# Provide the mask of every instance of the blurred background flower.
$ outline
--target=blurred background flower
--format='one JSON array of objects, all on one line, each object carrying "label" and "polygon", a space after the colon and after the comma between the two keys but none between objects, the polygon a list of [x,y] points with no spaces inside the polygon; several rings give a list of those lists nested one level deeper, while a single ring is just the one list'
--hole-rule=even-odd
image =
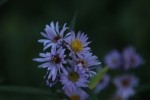
[{"label": "blurred background flower", "polygon": [[117,94],[121,96],[122,98],[127,99],[131,96],[133,96],[135,93],[135,89],[134,91],[135,87],[139,86],[138,85],[138,79],[133,75],[123,75],[119,76],[116,76],[114,79],[114,85],[116,86],[117,90]]}]

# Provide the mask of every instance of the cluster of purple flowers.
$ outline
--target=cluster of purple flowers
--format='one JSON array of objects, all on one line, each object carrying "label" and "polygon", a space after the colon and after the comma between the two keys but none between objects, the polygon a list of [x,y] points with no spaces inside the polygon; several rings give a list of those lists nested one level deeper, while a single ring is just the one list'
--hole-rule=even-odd
[{"label": "cluster of purple flowers", "polygon": [[114,50],[107,54],[105,58],[105,64],[111,69],[119,69],[128,70],[132,68],[136,68],[143,64],[144,61],[143,60],[141,56],[137,53],[136,54],[136,50],[132,47],[128,47],[124,49],[122,53],[122,55],[118,50]]},{"label": "cluster of purple flowers", "polygon": [[70,31],[68,26],[67,28],[65,23],[63,26],[64,27],[60,27],[58,21],[55,25],[52,21],[50,25],[46,25],[45,32],[46,33],[41,32],[41,35],[45,38],[43,39],[39,39],[38,42],[42,43],[44,47],[43,46],[43,51],[49,51],[45,53],[39,53],[40,58],[34,58],[33,60],[37,62],[41,62],[43,64],[39,65],[39,68],[46,68],[47,72],[45,76],[44,76],[46,84],[50,87],[54,86],[56,83],[60,82],[63,86],[62,88],[69,97],[73,100],[85,100],[85,97],[87,97],[87,94],[80,88],[83,87],[88,87],[89,78],[91,78],[96,72],[92,69],[94,69],[96,65],[100,65],[100,62],[98,61],[98,57],[92,54],[91,49],[91,48],[87,46],[91,43],[89,42],[88,41],[88,37],[84,33],[79,31],[76,35],[74,31]]},{"label": "cluster of purple flowers", "polygon": [[115,94],[112,98],[111,100],[128,100],[129,98],[130,97],[134,95],[135,93],[135,89],[138,85],[139,81],[137,77],[135,75],[131,74],[127,74],[126,72],[130,69],[137,68],[143,64],[144,62],[142,58],[136,51],[133,47],[128,47],[123,50],[122,54],[120,53],[116,50],[114,50],[109,53],[105,56],[105,61],[106,67],[107,65],[110,69],[119,70],[119,71],[122,70],[123,74],[124,75],[117,75],[113,80],[114,85],[116,86],[117,90]]}]

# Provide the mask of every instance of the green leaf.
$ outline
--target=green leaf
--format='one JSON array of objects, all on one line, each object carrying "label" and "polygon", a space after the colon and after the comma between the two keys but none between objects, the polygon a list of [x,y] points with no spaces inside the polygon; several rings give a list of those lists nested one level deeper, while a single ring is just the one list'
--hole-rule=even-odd
[{"label": "green leaf", "polygon": [[70,29],[73,30],[75,29],[76,20],[77,18],[77,13],[78,15],[77,11],[75,12],[70,24]]},{"label": "green leaf", "polygon": [[108,67],[105,67],[99,71],[98,72],[91,80],[89,84],[88,85],[90,89],[93,89],[103,77],[104,74],[108,71]]}]

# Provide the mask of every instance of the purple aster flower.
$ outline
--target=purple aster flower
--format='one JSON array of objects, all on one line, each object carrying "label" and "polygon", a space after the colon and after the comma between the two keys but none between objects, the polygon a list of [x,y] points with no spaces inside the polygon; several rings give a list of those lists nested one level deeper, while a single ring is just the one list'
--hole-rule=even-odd
[{"label": "purple aster flower", "polygon": [[60,77],[60,81],[64,86],[63,85],[63,90],[67,88],[72,89],[74,89],[78,87],[88,87],[87,83],[89,82],[87,78],[84,73],[83,73],[79,70],[75,70],[75,68],[73,67],[69,68],[68,69],[68,74],[62,73]]},{"label": "purple aster flower", "polygon": [[135,94],[135,92],[134,88],[137,87],[138,83],[138,79],[133,75],[121,75],[123,76],[119,76],[114,79],[114,83],[117,88],[117,94],[121,95],[123,98],[127,98]]},{"label": "purple aster flower", "polygon": [[95,89],[95,93],[97,94],[98,93],[102,90],[106,88],[108,86],[110,79],[109,75],[105,74],[98,84],[97,85]]},{"label": "purple aster flower", "polygon": [[70,33],[72,35],[68,37],[70,38],[66,38],[66,42],[68,43],[68,49],[75,54],[79,55],[77,56],[85,55],[88,51],[89,53],[90,47],[89,49],[88,44],[91,42],[87,42],[88,38],[86,34],[85,36],[84,33],[82,33],[79,31],[76,36],[75,34],[72,30]]},{"label": "purple aster flower", "polygon": [[64,55],[64,53],[65,49],[61,48],[60,48],[57,50],[55,46],[52,50],[51,48],[51,53],[45,53],[47,54],[43,53],[40,53],[39,56],[43,57],[41,58],[34,58],[33,60],[38,62],[42,62],[44,63],[38,66],[41,68],[47,68],[48,72],[49,70],[49,75],[47,76],[49,80],[52,76],[52,78],[53,82],[54,81],[56,77],[58,72],[59,72],[60,74],[61,70],[65,73],[67,73],[67,72],[63,65],[64,64],[66,63],[65,59],[64,59],[66,55]]},{"label": "purple aster flower", "polygon": [[100,61],[99,63],[98,58],[97,56],[93,56],[92,53],[88,53],[85,55],[81,55],[83,56],[78,57],[74,55],[70,56],[74,59],[71,61],[70,62],[70,63],[75,64],[77,68],[86,74],[88,74],[86,75],[91,77],[93,74],[97,74],[92,70],[97,67],[94,66],[100,65]]},{"label": "purple aster flower", "polygon": [[59,25],[58,21],[55,26],[53,22],[51,22],[49,27],[49,25],[46,25],[45,31],[46,33],[41,32],[41,35],[47,39],[41,39],[37,41],[44,44],[44,50],[50,47],[53,47],[58,45],[62,43],[61,42],[66,36],[64,38],[64,32],[69,28],[65,26],[67,25],[65,23],[60,31]]},{"label": "purple aster flower", "polygon": [[140,55],[138,55],[133,47],[129,47],[125,49],[124,50],[122,56],[123,54],[123,66],[125,70],[128,70],[130,68],[136,68],[143,64],[143,60]]},{"label": "purple aster flower", "polygon": [[116,50],[114,50],[112,51],[105,56],[105,63],[109,68],[114,69],[120,67],[122,63],[121,60],[122,60],[121,57],[120,53]]},{"label": "purple aster flower", "polygon": [[70,99],[71,100],[87,100],[88,96],[88,94],[86,92],[79,88],[76,88],[72,90],[71,89],[67,89],[66,88],[65,93]]}]

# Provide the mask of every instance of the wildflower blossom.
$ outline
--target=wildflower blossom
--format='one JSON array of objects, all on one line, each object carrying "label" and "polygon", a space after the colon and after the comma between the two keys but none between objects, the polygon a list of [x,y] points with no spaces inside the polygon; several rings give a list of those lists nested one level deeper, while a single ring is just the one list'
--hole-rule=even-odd
[{"label": "wildflower blossom", "polygon": [[117,88],[117,94],[121,95],[123,98],[127,98],[135,94],[135,92],[134,88],[137,87],[138,83],[138,79],[133,75],[121,75],[123,76],[118,76],[114,79],[114,83]]},{"label": "wildflower blossom", "polygon": [[114,69],[119,68],[121,66],[122,60],[121,62],[121,57],[120,53],[116,50],[114,50],[112,51],[106,55],[105,59],[105,63],[109,68]]},{"label": "wildflower blossom", "polygon": [[72,63],[75,62],[73,63],[77,66],[75,67],[79,67],[77,68],[83,72],[85,72],[85,74],[88,74],[86,75],[91,77],[93,74],[96,74],[92,69],[96,68],[94,67],[101,64],[100,63],[98,60],[98,57],[97,56],[93,56],[92,53],[88,53],[85,55],[83,55],[79,57],[72,55],[73,59]]},{"label": "wildflower blossom", "polygon": [[46,85],[50,87],[54,86],[57,82],[60,82],[63,86],[62,90],[63,89],[70,98],[72,100],[86,100],[87,96],[88,96],[84,91],[79,88],[82,87],[88,87],[89,79],[89,75],[91,78],[93,74],[97,74],[94,70],[95,66],[99,65],[100,63],[98,60],[97,56],[92,55],[91,50],[90,52],[90,47],[88,47],[89,44],[87,35],[83,34],[85,33],[78,32],[76,36],[74,31],[71,31],[67,33],[66,32],[67,28],[65,23],[61,29],[60,30],[59,24],[57,21],[56,25],[52,22],[51,21],[50,25],[46,25],[45,32],[46,33],[41,32],[41,35],[46,39],[42,39],[38,40],[38,42],[43,43],[44,47],[43,46],[43,50],[45,50],[49,48],[51,49],[50,52],[45,53],[41,53],[39,54],[40,58],[35,58],[33,59],[34,61],[44,63],[38,66],[41,68],[45,68],[47,69],[47,73],[44,78],[45,80]]},{"label": "wildflower blossom", "polygon": [[46,33],[41,32],[41,35],[47,39],[41,39],[37,41],[44,44],[44,50],[50,47],[53,47],[59,45],[61,42],[66,36],[64,36],[65,31],[69,28],[65,26],[67,25],[65,23],[60,31],[59,25],[58,21],[55,26],[53,22],[51,22],[50,25],[46,25],[45,31]]},{"label": "wildflower blossom", "polygon": [[88,38],[86,34],[85,36],[84,33],[82,33],[79,31],[76,36],[75,34],[72,30],[71,33],[69,34],[71,34],[69,38],[65,38],[67,39],[65,40],[69,45],[68,44],[68,49],[73,53],[79,55],[77,56],[85,55],[88,51],[89,53],[90,47],[88,47],[88,44],[91,42],[87,42]]},{"label": "wildflower blossom", "polygon": [[87,83],[89,82],[87,78],[84,73],[83,73],[79,70],[75,70],[75,68],[71,67],[72,68],[68,68],[67,72],[68,70],[68,74],[62,73],[60,77],[60,82],[64,85],[63,88],[64,89],[68,88],[73,89],[77,88],[78,87],[88,87]]},{"label": "wildflower blossom", "polygon": [[86,92],[79,88],[77,88],[72,90],[70,89],[66,89],[65,92],[66,95],[69,96],[70,100],[86,100],[88,96],[88,94]]},{"label": "wildflower blossom", "polygon": [[122,55],[123,55],[123,66],[125,70],[128,70],[130,68],[136,68],[143,64],[143,60],[140,55],[136,53],[135,49],[131,47],[127,47],[129,48],[125,48]]},{"label": "wildflower blossom", "polygon": [[66,55],[64,55],[64,53],[65,49],[60,48],[57,50],[56,48],[52,48],[54,49],[51,49],[51,53],[45,53],[47,54],[42,53],[38,54],[43,58],[35,58],[32,60],[39,62],[45,62],[42,64],[38,66],[41,68],[47,68],[47,69],[49,72],[48,78],[49,80],[52,76],[52,80],[54,81],[56,77],[58,72],[59,72],[60,74],[61,70],[65,73],[67,73],[67,72],[63,65],[64,64],[66,63],[65,59],[64,59]]}]

